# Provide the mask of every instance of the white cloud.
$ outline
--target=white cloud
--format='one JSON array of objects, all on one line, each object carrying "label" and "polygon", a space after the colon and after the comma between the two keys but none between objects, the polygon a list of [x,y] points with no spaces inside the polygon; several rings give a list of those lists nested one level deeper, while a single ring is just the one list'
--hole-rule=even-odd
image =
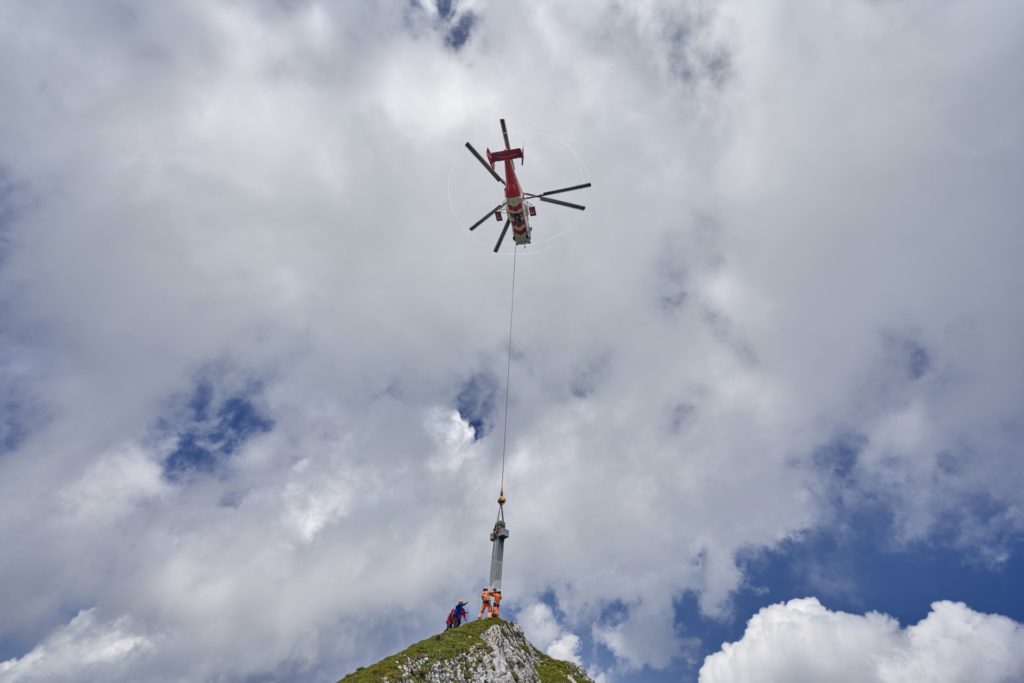
[{"label": "white cloud", "polygon": [[613,626],[595,626],[593,630],[594,638],[610,650],[621,662],[625,670],[635,670],[647,667],[658,669],[667,667],[673,660],[683,655],[687,646],[692,647],[695,643],[686,641],[675,633],[673,604],[669,601],[646,600],[630,608],[625,620]]},{"label": "white cloud", "polygon": [[905,681],[936,683],[1010,683],[1024,678],[1024,626],[1002,616],[977,613],[962,603],[944,601],[933,603],[931,612],[920,622],[902,629],[894,618],[873,612],[861,616],[828,610],[812,597],[766,607],[749,620],[744,637],[735,643],[724,643],[720,651],[709,656],[700,671],[700,683],[757,681],[767,683],[782,681],[797,683],[814,681],[895,683]]},{"label": "white cloud", "polygon": [[305,542],[310,542],[326,524],[343,516],[350,510],[353,498],[353,484],[344,473],[327,473],[322,471],[310,474],[310,460],[303,459],[291,468],[296,478],[286,485],[283,492],[286,508],[285,517]]},{"label": "white cloud", "polygon": [[0,682],[7,683],[39,681],[83,680],[109,675],[111,667],[125,660],[139,655],[152,648],[153,644],[147,637],[133,632],[131,620],[127,615],[111,621],[101,623],[96,619],[95,610],[82,610],[69,622],[58,629],[24,656],[0,662]]},{"label": "white cloud", "polygon": [[473,453],[472,448],[475,436],[475,430],[469,423],[464,420],[457,410],[444,410],[439,408],[429,412],[424,422],[425,430],[434,437],[437,445],[437,452],[433,458],[431,464],[436,469],[458,470]]},{"label": "white cloud", "polygon": [[542,602],[534,602],[518,613],[518,620],[530,642],[554,658],[581,664],[580,656],[581,638],[574,633],[565,630],[559,623],[549,605]]},{"label": "white cloud", "polygon": [[69,521],[74,524],[87,524],[106,525],[115,523],[117,519],[133,512],[138,505],[169,493],[169,487],[163,480],[160,466],[148,452],[135,446],[129,446],[98,457],[79,480],[69,485],[60,493]]},{"label": "white cloud", "polygon": [[571,633],[566,633],[550,644],[546,651],[549,655],[557,659],[568,661],[580,664],[580,652],[581,640],[579,636]]},{"label": "white cloud", "polygon": [[519,612],[518,620],[529,640],[540,649],[545,650],[561,636],[563,630],[558,623],[550,606],[542,602],[535,602],[525,607]]}]

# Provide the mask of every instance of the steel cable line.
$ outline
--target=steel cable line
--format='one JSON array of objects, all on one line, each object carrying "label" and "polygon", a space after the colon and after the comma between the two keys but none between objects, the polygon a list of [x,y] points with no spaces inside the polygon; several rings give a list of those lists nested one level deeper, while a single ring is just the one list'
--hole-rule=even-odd
[{"label": "steel cable line", "polygon": [[507,444],[509,402],[510,392],[510,377],[512,354],[512,339],[514,312],[514,300],[516,276],[516,256],[518,249],[518,245],[514,246],[513,257],[512,282],[510,301],[510,317],[508,341],[508,355],[506,379],[506,391],[504,415],[503,436],[500,484],[500,498],[499,507],[502,503],[504,498],[503,491],[503,485]]}]

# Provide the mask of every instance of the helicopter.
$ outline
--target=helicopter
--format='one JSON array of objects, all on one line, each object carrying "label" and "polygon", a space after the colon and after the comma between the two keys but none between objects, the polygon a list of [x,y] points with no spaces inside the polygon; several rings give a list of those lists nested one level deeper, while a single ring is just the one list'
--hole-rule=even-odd
[{"label": "helicopter", "polygon": [[[534,199],[583,211],[585,206],[557,199],[552,199],[551,195],[587,188],[591,186],[589,182],[582,184],[535,194],[524,192],[515,173],[513,162],[517,158],[524,164],[523,148],[511,148],[505,120],[499,119],[504,141],[505,149],[493,152],[486,148],[486,161],[468,141],[465,146],[492,176],[505,187],[505,201],[487,212],[483,217],[468,228],[472,232],[492,215],[500,222],[502,218],[502,208],[506,209],[507,217],[493,251],[498,252],[511,223],[513,230],[513,239],[516,245],[527,245],[531,243],[532,229],[529,222],[529,218],[536,215],[536,207],[527,199]],[[504,180],[495,170],[495,162],[504,162]]]}]

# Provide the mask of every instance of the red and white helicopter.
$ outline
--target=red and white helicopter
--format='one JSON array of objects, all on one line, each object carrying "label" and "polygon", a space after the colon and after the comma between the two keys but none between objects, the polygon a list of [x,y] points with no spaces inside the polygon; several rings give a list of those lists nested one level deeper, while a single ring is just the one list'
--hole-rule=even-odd
[{"label": "red and white helicopter", "polygon": [[[518,159],[523,163],[524,154],[522,148],[511,149],[505,120],[501,118],[500,122],[506,150],[491,153],[490,149],[486,150],[487,162],[468,141],[465,145],[474,156],[497,181],[505,186],[505,201],[486,213],[483,217],[471,226],[469,230],[476,230],[492,213],[499,222],[502,218],[501,209],[506,206],[508,215],[493,252],[498,252],[510,224],[513,226],[513,239],[517,245],[531,244],[531,230],[528,217],[536,215],[536,208],[526,199],[534,199],[584,211],[585,206],[551,198],[550,195],[591,187],[589,182],[582,184],[535,194],[523,192],[513,167],[513,160]],[[504,161],[504,179],[494,170],[497,161]]]}]

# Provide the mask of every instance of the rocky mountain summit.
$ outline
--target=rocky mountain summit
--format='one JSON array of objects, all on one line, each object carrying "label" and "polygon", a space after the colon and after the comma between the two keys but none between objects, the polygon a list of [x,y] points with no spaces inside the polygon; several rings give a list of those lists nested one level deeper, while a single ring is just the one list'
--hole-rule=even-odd
[{"label": "rocky mountain summit", "polygon": [[573,664],[551,658],[530,644],[517,624],[497,619],[487,619],[471,622],[414,644],[405,650],[368,667],[363,667],[343,678],[341,683],[594,683],[581,668]]}]

